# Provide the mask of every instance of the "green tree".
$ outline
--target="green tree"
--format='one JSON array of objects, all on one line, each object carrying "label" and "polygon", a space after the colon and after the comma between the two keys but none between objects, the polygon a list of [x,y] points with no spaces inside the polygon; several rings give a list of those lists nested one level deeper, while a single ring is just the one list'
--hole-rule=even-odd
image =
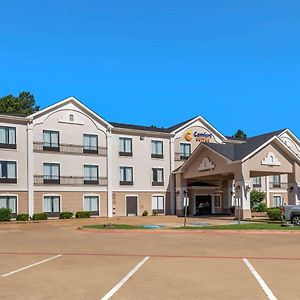
[{"label": "green tree", "polygon": [[247,138],[247,134],[243,131],[239,129],[235,134],[234,137],[237,138]]},{"label": "green tree", "polygon": [[39,106],[35,105],[35,101],[34,97],[31,93],[24,91],[17,96],[16,97],[12,95],[11,94],[3,97],[0,97],[0,114],[7,114],[23,116],[27,116],[41,109],[40,108]]},{"label": "green tree", "polygon": [[265,203],[266,193],[258,190],[256,190],[255,189],[251,191],[250,196],[250,207],[252,211],[266,211],[267,208]]}]

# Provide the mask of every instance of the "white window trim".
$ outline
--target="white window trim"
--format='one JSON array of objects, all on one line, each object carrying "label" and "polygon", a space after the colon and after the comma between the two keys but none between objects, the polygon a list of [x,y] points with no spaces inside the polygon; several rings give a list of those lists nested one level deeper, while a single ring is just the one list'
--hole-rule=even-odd
[{"label": "white window trim", "polygon": [[[101,216],[101,196],[98,194],[83,194],[82,203],[82,209],[84,212],[84,200],[85,196],[89,196],[98,197],[98,206],[99,212],[98,216]],[[90,216],[93,217],[98,217],[96,216]]]},{"label": "white window trim", "polygon": [[56,196],[60,197],[60,213],[64,212],[63,211],[62,202],[62,195],[60,194],[56,194],[50,193],[52,194],[43,194],[42,201],[42,211],[44,214],[44,197],[51,196],[51,197],[55,196],[58,197]]},{"label": "white window trim", "polygon": [[274,207],[274,197],[280,197],[281,199],[281,205],[283,205],[283,196],[279,194],[273,194],[272,197],[272,207]]},{"label": "white window trim", "polygon": [[151,208],[153,211],[152,204],[152,197],[163,197],[164,199],[164,213],[162,214],[165,214],[166,210],[166,195],[164,194],[152,194],[151,197]]},{"label": "white window trim", "polygon": [[0,198],[1,196],[6,197],[10,197],[8,196],[16,197],[16,202],[17,200],[16,207],[17,205],[16,213],[18,216],[19,212],[19,196],[17,194],[5,193],[7,194],[2,193],[4,194],[0,194]]}]

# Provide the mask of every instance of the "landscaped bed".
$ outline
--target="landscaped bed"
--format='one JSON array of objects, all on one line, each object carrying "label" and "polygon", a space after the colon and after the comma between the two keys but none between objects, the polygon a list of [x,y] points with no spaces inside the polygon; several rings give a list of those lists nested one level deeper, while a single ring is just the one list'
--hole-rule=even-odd
[{"label": "landscaped bed", "polygon": [[118,224],[100,224],[98,225],[91,225],[83,226],[83,228],[102,229],[109,229],[111,230],[115,229],[120,230],[129,230],[144,229],[142,230],[155,229],[162,227],[158,225],[136,225]]}]

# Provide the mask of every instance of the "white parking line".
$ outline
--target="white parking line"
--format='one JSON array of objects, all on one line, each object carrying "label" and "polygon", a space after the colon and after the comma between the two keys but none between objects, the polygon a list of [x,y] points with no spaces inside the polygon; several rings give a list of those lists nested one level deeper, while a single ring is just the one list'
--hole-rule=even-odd
[{"label": "white parking line", "polygon": [[27,269],[35,266],[49,261],[59,257],[63,255],[61,254],[59,255],[57,255],[36,263],[30,265],[19,269],[6,274],[2,275],[2,277],[6,277],[12,275],[16,273]]},{"label": "white parking line", "polygon": [[135,272],[137,272],[140,267],[151,257],[147,256],[137,265],[123,278],[122,278],[120,282],[111,289],[106,295],[101,298],[101,300],[107,300],[111,298],[132,276]]},{"label": "white parking line", "polygon": [[275,296],[264,281],[263,279],[257,272],[252,265],[248,260],[249,259],[243,258],[243,260],[246,265],[249,269],[260,285],[264,291],[267,297],[271,300],[277,300],[277,298]]}]

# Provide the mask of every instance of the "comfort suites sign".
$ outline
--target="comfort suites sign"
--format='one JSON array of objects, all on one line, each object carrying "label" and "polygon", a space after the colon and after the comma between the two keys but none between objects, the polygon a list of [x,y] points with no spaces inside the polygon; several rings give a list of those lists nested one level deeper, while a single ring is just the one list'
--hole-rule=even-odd
[{"label": "comfort suites sign", "polygon": [[200,142],[210,142],[213,137],[213,135],[211,133],[207,132],[200,132],[196,130],[187,130],[185,134],[185,140],[189,142],[193,140]]}]

